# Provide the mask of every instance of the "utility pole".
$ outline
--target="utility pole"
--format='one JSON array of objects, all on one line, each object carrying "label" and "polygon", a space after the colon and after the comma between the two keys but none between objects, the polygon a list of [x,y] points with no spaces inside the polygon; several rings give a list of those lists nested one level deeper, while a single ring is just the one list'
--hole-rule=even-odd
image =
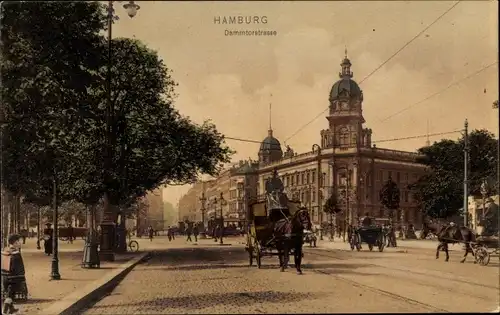
[{"label": "utility pole", "polygon": [[464,226],[468,228],[468,174],[469,154],[468,131],[468,122],[466,118],[464,126],[464,197],[463,202],[464,222]]}]

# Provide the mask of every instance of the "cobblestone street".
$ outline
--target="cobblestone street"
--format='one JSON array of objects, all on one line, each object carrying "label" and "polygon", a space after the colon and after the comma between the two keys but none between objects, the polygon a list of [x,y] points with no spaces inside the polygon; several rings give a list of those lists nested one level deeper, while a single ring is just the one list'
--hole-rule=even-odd
[{"label": "cobblestone street", "polygon": [[450,263],[435,259],[432,250],[411,252],[397,251],[374,252],[327,249],[306,249],[304,261],[304,276],[296,275],[292,267],[282,274],[277,268],[277,257],[264,257],[262,269],[248,266],[248,257],[242,245],[224,246],[208,246],[209,241],[203,241],[198,245],[181,245],[182,239],[171,249],[157,251],[147,263],[136,266],[112,293],[87,310],[84,314],[111,314],[258,313],[407,312],[490,312],[498,307],[498,263],[495,259],[486,267],[474,265],[471,258],[465,265],[458,263],[460,252],[452,252]]}]

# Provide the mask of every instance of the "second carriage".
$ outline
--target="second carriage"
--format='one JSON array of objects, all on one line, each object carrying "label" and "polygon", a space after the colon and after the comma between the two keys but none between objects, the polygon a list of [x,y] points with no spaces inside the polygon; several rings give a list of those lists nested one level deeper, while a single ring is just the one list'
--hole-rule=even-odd
[{"label": "second carriage", "polygon": [[371,220],[368,220],[368,223],[364,222],[357,227],[350,227],[349,236],[349,243],[352,250],[356,249],[357,251],[361,251],[361,244],[366,243],[370,251],[372,251],[374,247],[378,247],[379,252],[383,252],[386,243],[385,238],[385,234],[382,227],[377,225],[372,224]]},{"label": "second carriage", "polygon": [[251,267],[255,259],[258,268],[261,268],[261,258],[267,256],[278,256],[279,254],[276,245],[277,240],[274,237],[273,232],[274,224],[279,220],[285,217],[290,219],[300,207],[300,202],[289,200],[283,192],[283,186],[276,173],[266,184],[266,194],[264,198],[250,203],[248,206],[249,232],[247,234],[247,239],[246,250],[249,256],[249,263]]}]

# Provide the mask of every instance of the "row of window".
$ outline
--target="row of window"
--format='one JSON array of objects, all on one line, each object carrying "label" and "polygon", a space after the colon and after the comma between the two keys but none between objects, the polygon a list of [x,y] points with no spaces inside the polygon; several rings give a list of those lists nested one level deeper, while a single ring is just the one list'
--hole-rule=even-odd
[{"label": "row of window", "polygon": [[[229,202],[228,205],[229,212],[233,212],[240,211],[244,210],[244,206],[243,201],[231,201],[233,202]],[[220,208],[217,208],[217,210],[220,210]]]},{"label": "row of window", "polygon": [[316,202],[316,192],[313,187],[313,190],[312,188],[309,195],[309,190],[305,190],[299,191],[293,193],[293,199],[297,199],[300,200],[301,203],[305,204],[312,203]]},{"label": "row of window", "polygon": [[300,172],[296,172],[293,174],[285,174],[280,177],[283,179],[283,183],[285,187],[300,185],[312,184],[316,183],[316,170],[308,170]]},{"label": "row of window", "polygon": [[[402,182],[401,173],[402,172],[396,172],[380,170],[377,176],[377,180],[383,180],[383,181],[387,180],[391,178],[397,183],[398,183]],[[410,180],[410,174],[408,173],[404,173],[403,181],[408,183]],[[412,180],[415,181],[418,179],[418,174],[412,174]]]}]

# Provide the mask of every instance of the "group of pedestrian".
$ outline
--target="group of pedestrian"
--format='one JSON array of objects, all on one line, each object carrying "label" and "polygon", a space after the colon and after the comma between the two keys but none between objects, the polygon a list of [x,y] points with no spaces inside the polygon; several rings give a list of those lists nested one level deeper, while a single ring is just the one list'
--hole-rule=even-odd
[{"label": "group of pedestrian", "polygon": [[196,242],[198,241],[199,229],[199,227],[197,223],[192,224],[194,225],[187,224],[189,225],[186,225],[185,232],[187,236],[187,242],[193,242],[191,236],[194,236]]},{"label": "group of pedestrian", "polygon": [[173,227],[169,226],[167,228],[167,236],[169,241],[175,240],[175,232]]},{"label": "group of pedestrian", "polygon": [[217,242],[218,238],[222,237],[221,233],[222,231],[220,225],[218,225],[214,227],[212,231],[212,236],[214,240],[214,242]]}]

